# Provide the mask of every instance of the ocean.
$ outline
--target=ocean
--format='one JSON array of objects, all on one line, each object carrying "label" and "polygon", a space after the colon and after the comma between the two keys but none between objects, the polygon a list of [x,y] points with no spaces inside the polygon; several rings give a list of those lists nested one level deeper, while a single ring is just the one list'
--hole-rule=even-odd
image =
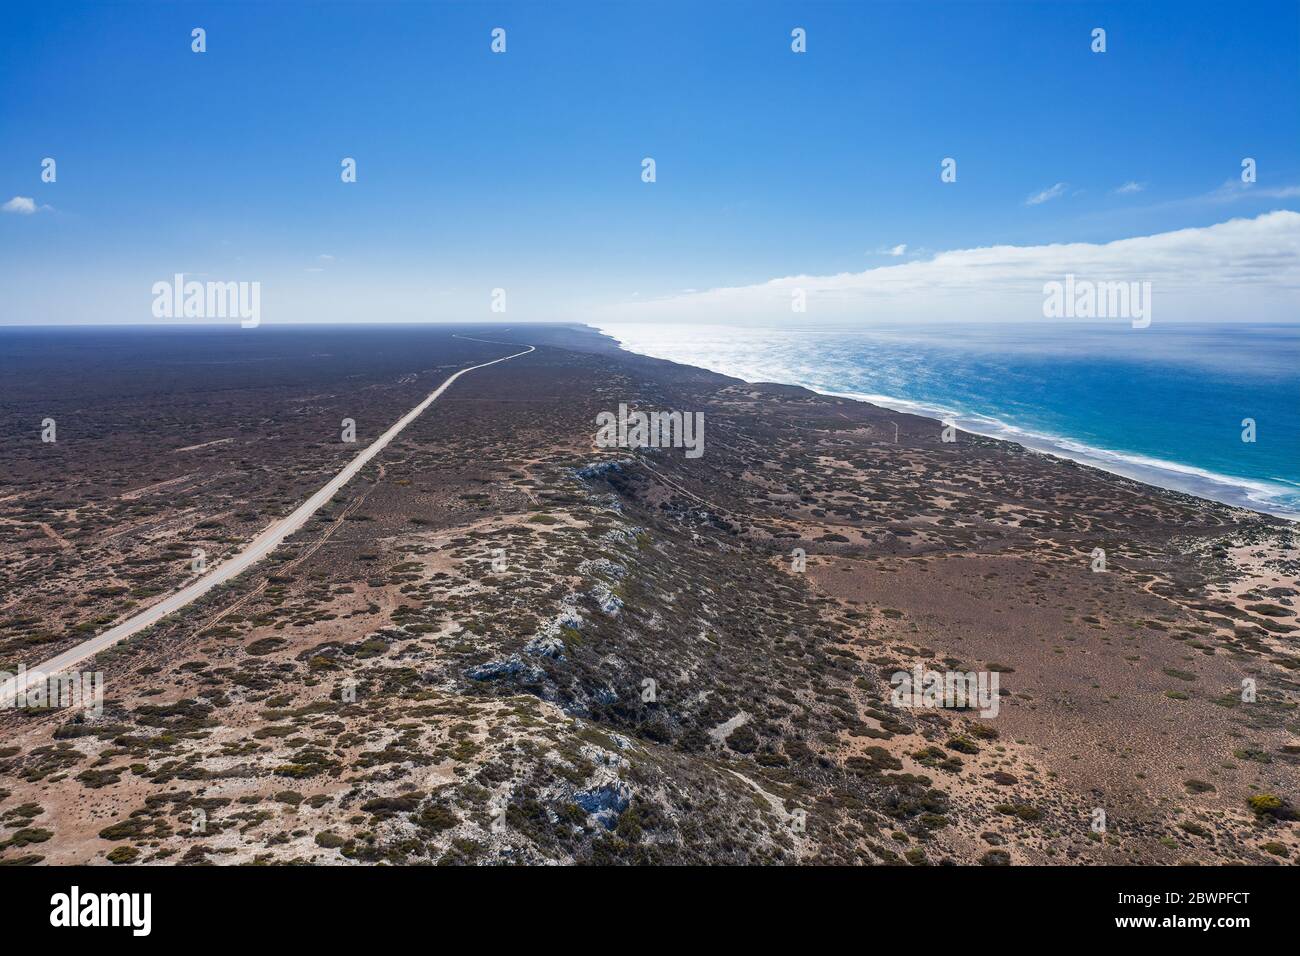
[{"label": "ocean", "polygon": [[[1061,323],[1057,324],[965,325],[864,328],[748,328],[649,324],[600,326],[629,351],[702,367],[749,381],[791,384],[948,421],[972,432],[1009,440],[1152,484],[1300,521],[1300,326],[1156,324],[1136,330],[1128,323]],[[1249,418],[1254,424],[1254,441],[1245,441]]]}]

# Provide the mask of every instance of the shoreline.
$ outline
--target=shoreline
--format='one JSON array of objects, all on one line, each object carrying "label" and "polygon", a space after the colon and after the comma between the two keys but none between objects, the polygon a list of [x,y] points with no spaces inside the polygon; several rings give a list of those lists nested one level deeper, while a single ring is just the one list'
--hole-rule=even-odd
[{"label": "shoreline", "polygon": [[[1032,432],[986,416],[955,413],[948,409],[898,397],[849,391],[828,390],[805,382],[750,379],[724,368],[699,365],[692,367],[738,379],[749,384],[770,384],[799,387],[815,394],[858,401],[881,408],[929,419],[941,424],[952,424],[969,433],[1019,445],[1030,451],[1094,468],[1115,476],[1139,482],[1166,491],[1189,495],[1228,507],[1241,509],[1292,523],[1300,523],[1300,511],[1271,507],[1251,496],[1249,489],[1284,488],[1259,480],[1223,475],[1182,463],[1155,459],[1135,453],[1089,446],[1066,437]],[[610,340],[616,350],[637,356],[688,365],[665,357],[637,351],[626,346],[613,330],[594,325],[584,326]]]},{"label": "shoreline", "polygon": [[[371,442],[456,368],[535,346],[535,352],[464,376],[323,504],[276,556],[74,670],[103,673],[105,720],[0,710],[13,749],[0,762],[7,805],[30,806],[46,840],[0,849],[0,861],[69,865],[184,862],[255,863],[819,864],[989,864],[1050,865],[1260,864],[1300,854],[1295,834],[1259,817],[1251,798],[1298,792],[1290,709],[1298,693],[1291,646],[1300,631],[1294,525],[968,435],[942,446],[934,420],[791,386],[761,385],[618,349],[611,338],[571,325],[487,333],[479,327],[285,336],[287,343],[239,331],[213,340],[199,367],[185,342],[127,342],[147,364],[120,393],[98,335],[67,351],[33,343],[15,387],[14,423],[67,418],[67,445],[39,444],[30,425],[6,433],[16,493],[0,508],[13,597],[22,605],[0,621],[0,655],[27,666],[190,577],[192,549],[249,539],[356,459],[357,448],[334,442],[335,422],[351,414]],[[639,456],[594,445],[592,422],[633,398],[648,408],[703,410],[715,436],[700,466],[678,452]],[[891,673],[998,673],[998,717],[891,704]],[[1094,840],[1095,808],[1122,822],[1119,842]],[[1245,677],[1264,689],[1253,709],[1225,704]],[[187,804],[208,814],[206,839],[184,826]],[[500,806],[526,808],[509,831],[491,825]],[[800,809],[813,824],[792,844],[787,821]],[[77,549],[72,561],[43,525]],[[245,828],[250,805],[270,814]],[[664,692],[646,701],[647,678]]]}]

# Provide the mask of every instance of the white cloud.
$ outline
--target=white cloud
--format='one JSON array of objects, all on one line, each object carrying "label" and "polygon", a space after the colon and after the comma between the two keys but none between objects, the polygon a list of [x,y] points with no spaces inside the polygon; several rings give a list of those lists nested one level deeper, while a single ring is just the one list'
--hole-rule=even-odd
[{"label": "white cloud", "polygon": [[[1284,210],[1212,225],[1102,243],[1064,243],[1034,246],[1003,245],[941,252],[929,258],[852,273],[788,276],[749,286],[723,288],[611,306],[592,317],[604,321],[658,321],[763,323],[923,320],[984,320],[1042,319],[1042,285],[1070,274],[1096,281],[1151,281],[1158,319],[1295,321],[1300,297],[1300,213]],[[807,313],[793,313],[790,303],[795,289],[807,295]]]},{"label": "white cloud", "polygon": [[1255,184],[1244,183],[1237,177],[1225,181],[1219,188],[1202,197],[1215,202],[1229,202],[1247,198],[1286,199],[1300,196],[1300,186],[1262,187]]},{"label": "white cloud", "polygon": [[25,215],[30,215],[37,212],[37,207],[33,199],[29,197],[15,196],[0,207],[4,212],[15,213]]},{"label": "white cloud", "polygon": [[1128,181],[1114,191],[1118,194],[1131,194],[1143,191],[1146,187],[1146,183],[1139,183],[1135,181]]},{"label": "white cloud", "polygon": [[906,253],[907,247],[907,243],[900,243],[885,251],[887,255],[895,257],[901,257]]},{"label": "white cloud", "polygon": [[1027,205],[1038,205],[1061,196],[1069,185],[1063,182],[1059,182],[1029,197],[1025,200]]}]

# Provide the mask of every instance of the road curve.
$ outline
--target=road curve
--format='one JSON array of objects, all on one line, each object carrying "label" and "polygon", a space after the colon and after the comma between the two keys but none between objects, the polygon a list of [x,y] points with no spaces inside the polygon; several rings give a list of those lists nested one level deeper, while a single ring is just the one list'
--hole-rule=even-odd
[{"label": "road curve", "polygon": [[[67,669],[149,627],[220,585],[235,578],[271,552],[296,531],[408,425],[431,405],[463,374],[534,352],[536,347],[527,346],[525,350],[455,372],[417,406],[407,413],[349,463],[323,487],[285,518],[271,524],[234,556],[225,560],[185,587],[133,617],[25,672],[21,683],[23,691],[39,680]],[[0,706],[10,706],[19,690],[19,677],[13,676],[0,687]]]}]

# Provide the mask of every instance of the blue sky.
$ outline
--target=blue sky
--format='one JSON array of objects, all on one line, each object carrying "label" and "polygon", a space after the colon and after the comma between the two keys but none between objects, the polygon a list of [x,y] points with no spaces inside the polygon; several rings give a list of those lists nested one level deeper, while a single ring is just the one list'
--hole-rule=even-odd
[{"label": "blue sky", "polygon": [[[1292,3],[478,4],[5,4],[0,19],[0,196],[32,198],[38,212],[0,214],[0,322],[149,321],[150,285],[175,273],[261,281],[266,320],[487,319],[490,289],[504,286],[518,318],[575,319],[612,303],[660,300],[688,290],[753,285],[783,276],[848,274],[983,246],[1094,243],[1202,226],[1300,206],[1300,5]],[[1234,188],[1245,155],[1259,163],[1255,188]],[[339,161],[356,157],[358,183],[340,183]],[[807,28],[808,53],[790,52],[790,29]],[[941,184],[939,162],[957,158],[958,182]],[[40,160],[57,158],[58,182],[40,182]],[[491,54],[489,31],[507,29],[507,53]],[[207,29],[207,53],[190,52],[190,29]],[[640,181],[642,157],[656,158],[657,183]],[[1091,53],[1090,30],[1107,29],[1107,52]]]}]

